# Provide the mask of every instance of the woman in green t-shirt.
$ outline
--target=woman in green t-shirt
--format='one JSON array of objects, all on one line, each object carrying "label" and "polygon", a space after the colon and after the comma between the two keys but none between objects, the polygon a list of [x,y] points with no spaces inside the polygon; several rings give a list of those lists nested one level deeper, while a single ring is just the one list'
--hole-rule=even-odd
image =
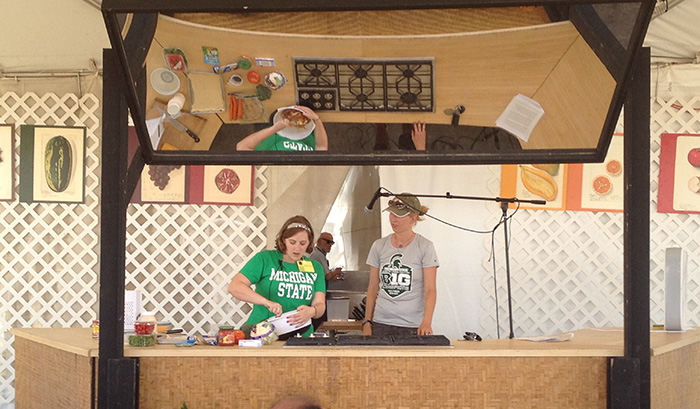
[{"label": "woman in green t-shirt", "polygon": [[[258,253],[244,265],[240,272],[235,275],[228,288],[228,292],[236,298],[254,304],[253,309],[246,324],[254,324],[289,311],[298,311],[289,317],[288,322],[297,328],[310,319],[321,317],[325,311],[325,279],[322,266],[316,261],[310,259],[303,254],[312,251],[314,234],[309,222],[304,216],[294,216],[285,222],[276,237],[275,250],[265,250]],[[314,330],[310,324],[307,328],[300,328],[299,332],[308,337]],[[255,285],[255,290],[250,286]]]},{"label": "woman in green t-shirt", "polygon": [[309,134],[299,140],[287,138],[279,133],[286,128],[291,126],[290,121],[282,116],[280,116],[278,121],[268,127],[248,135],[237,143],[236,148],[239,151],[247,151],[251,150],[262,151],[328,151],[328,139],[326,131],[321,119],[313,110],[305,106],[295,105],[292,110],[300,111],[303,116],[314,122],[314,130]]}]

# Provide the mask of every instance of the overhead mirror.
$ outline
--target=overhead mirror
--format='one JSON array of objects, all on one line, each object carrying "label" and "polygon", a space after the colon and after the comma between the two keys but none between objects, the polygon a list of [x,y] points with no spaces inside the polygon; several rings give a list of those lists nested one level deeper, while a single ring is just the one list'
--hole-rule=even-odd
[{"label": "overhead mirror", "polygon": [[654,1],[569,1],[507,2],[509,7],[489,7],[489,1],[447,1],[434,8],[417,1],[346,2],[335,4],[296,4],[273,0],[248,2],[203,0],[192,6],[191,2],[104,0],[102,8],[112,45],[120,57],[131,115],[149,163],[217,164],[394,164],[398,163],[439,164],[564,162],[590,162],[603,160],[622,106],[630,67],[641,43],[653,9]]}]

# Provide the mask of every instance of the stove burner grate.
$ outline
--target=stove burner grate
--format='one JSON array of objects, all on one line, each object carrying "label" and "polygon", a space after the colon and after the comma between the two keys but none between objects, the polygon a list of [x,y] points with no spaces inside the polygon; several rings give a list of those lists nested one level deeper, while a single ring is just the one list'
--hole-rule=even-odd
[{"label": "stove burner grate", "polygon": [[434,60],[429,58],[392,60],[370,59],[327,59],[295,58],[294,62],[299,102],[304,99],[303,95],[316,90],[325,90],[334,89],[337,94],[337,105],[322,103],[316,103],[317,109],[338,109],[342,111],[433,111],[434,99],[433,91],[434,77]]}]

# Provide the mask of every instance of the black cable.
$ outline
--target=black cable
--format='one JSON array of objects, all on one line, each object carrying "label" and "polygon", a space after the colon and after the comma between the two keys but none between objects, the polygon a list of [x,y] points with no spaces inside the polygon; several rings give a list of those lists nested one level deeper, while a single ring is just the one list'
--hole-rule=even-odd
[{"label": "black cable", "polygon": [[[461,230],[474,233],[481,234],[493,234],[502,223],[503,223],[504,219],[502,217],[499,221],[491,230],[477,230],[459,226],[450,222],[445,221],[441,219],[431,215],[428,213],[424,213],[423,215],[448,226]],[[407,207],[411,209],[420,214],[421,209],[417,209],[406,202],[402,201]],[[509,219],[518,211],[521,203],[517,202],[518,204],[516,208],[512,214],[506,218]],[[382,187],[385,191],[391,195],[396,196],[400,196],[400,194],[396,194],[392,192],[387,189]]]},{"label": "black cable", "polygon": [[[455,224],[442,220],[427,213],[423,214],[432,219],[449,226],[461,230],[479,234],[491,233],[491,253],[489,257],[492,262],[492,267],[494,286],[494,296],[496,307],[496,316],[497,338],[500,339],[500,326],[499,311],[498,288],[496,275],[495,248],[495,233],[499,226],[512,219],[512,217],[520,210],[520,203],[515,197],[517,205],[514,211],[509,215],[505,215],[501,214],[499,221],[490,231],[483,231],[475,230],[455,225]],[[508,250],[510,250],[510,240],[511,232],[507,231],[506,233],[508,237],[504,243],[504,246],[508,246]],[[403,204],[420,214],[421,210],[414,207],[402,200]],[[387,189],[382,187],[386,192],[392,195],[397,196],[397,195]],[[510,225],[508,230],[513,229]]]}]

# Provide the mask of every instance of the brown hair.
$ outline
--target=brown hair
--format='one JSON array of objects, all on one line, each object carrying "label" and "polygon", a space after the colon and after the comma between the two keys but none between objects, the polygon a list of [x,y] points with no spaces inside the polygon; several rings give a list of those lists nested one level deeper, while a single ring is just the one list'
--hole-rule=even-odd
[{"label": "brown hair", "polygon": [[302,231],[306,231],[308,235],[309,243],[306,250],[308,254],[313,250],[314,242],[314,233],[310,223],[304,216],[298,215],[287,220],[282,226],[276,237],[275,244],[275,249],[283,253],[286,253],[286,246],[283,240],[294,235]]}]

